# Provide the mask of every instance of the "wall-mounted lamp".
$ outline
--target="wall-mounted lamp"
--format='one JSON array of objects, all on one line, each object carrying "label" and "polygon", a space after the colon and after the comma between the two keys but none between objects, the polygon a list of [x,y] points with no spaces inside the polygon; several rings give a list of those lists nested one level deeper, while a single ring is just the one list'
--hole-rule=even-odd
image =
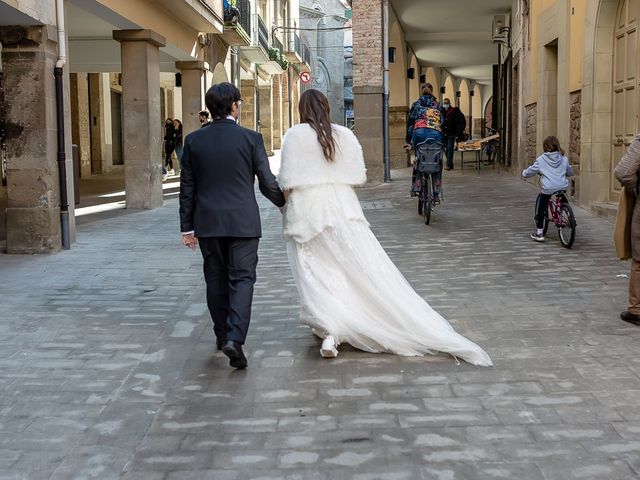
[{"label": "wall-mounted lamp", "polygon": [[461,91],[456,91],[456,97],[459,98],[461,97]]},{"label": "wall-mounted lamp", "polygon": [[179,72],[175,74],[175,86],[177,87],[181,87],[182,80],[182,76]]},{"label": "wall-mounted lamp", "polygon": [[469,94],[472,98],[474,96],[474,92],[472,89],[469,93]]},{"label": "wall-mounted lamp", "polygon": [[440,92],[441,94],[445,94],[446,92],[446,86],[445,88],[444,86],[440,88]]},{"label": "wall-mounted lamp", "polygon": [[422,84],[426,83],[426,74],[421,74],[419,78],[420,83]]},{"label": "wall-mounted lamp", "polygon": [[407,78],[410,79],[414,79],[415,77],[415,68],[410,68],[408,69],[407,70]]},{"label": "wall-mounted lamp", "polygon": [[396,53],[396,47],[389,47],[388,52],[388,59],[390,63],[395,63]]}]

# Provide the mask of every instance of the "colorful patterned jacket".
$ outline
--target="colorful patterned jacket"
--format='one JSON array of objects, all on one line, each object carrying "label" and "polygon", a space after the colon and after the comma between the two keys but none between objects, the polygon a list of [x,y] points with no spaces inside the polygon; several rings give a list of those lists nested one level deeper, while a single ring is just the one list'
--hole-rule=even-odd
[{"label": "colorful patterned jacket", "polygon": [[414,130],[421,128],[428,128],[441,132],[443,121],[441,110],[441,106],[437,99],[431,95],[424,95],[412,104],[409,117],[407,123],[407,127],[406,142],[410,144]]}]

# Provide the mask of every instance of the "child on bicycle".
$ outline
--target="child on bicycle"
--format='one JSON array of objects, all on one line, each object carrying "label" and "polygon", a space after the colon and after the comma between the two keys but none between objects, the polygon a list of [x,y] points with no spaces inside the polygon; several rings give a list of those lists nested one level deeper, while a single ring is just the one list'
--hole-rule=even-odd
[{"label": "child on bicycle", "polygon": [[543,143],[543,147],[544,153],[537,158],[533,165],[522,171],[522,176],[526,178],[536,175],[541,175],[541,191],[538,196],[536,202],[535,213],[536,231],[530,235],[534,241],[541,242],[545,240],[543,232],[544,222],[545,216],[550,198],[556,192],[568,189],[569,183],[567,177],[573,176],[573,170],[557,137],[553,136],[548,136]]}]

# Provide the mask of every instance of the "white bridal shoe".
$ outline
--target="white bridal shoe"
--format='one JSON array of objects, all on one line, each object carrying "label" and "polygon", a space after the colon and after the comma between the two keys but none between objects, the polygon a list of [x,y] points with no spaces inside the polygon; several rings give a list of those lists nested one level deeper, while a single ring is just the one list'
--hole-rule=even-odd
[{"label": "white bridal shoe", "polygon": [[336,347],[336,343],[333,337],[328,334],[324,339],[320,351],[322,358],[334,358],[338,356],[338,351]]}]

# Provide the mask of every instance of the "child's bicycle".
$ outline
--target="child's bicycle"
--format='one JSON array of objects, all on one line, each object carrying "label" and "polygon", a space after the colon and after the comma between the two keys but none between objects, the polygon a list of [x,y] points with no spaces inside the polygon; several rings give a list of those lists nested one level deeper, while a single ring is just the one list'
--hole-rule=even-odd
[{"label": "child's bicycle", "polygon": [[566,190],[559,190],[554,192],[549,202],[547,211],[545,214],[543,229],[543,235],[546,235],[549,226],[550,220],[554,223],[558,230],[559,238],[563,247],[567,248],[571,248],[575,240],[577,223],[572,209],[565,195]]}]

